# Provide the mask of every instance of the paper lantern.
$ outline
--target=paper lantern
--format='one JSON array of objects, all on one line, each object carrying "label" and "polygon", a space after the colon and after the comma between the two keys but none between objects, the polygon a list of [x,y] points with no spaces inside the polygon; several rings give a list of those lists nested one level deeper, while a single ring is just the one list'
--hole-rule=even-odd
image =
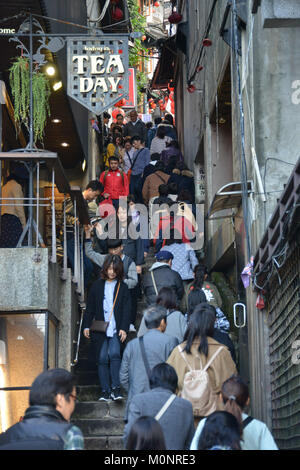
[{"label": "paper lantern", "polygon": [[159,7],[160,5],[160,4],[157,0],[154,4],[155,7]]},{"label": "paper lantern", "polygon": [[118,114],[122,114],[124,117],[125,113],[124,110],[123,110],[119,108],[114,108],[112,112],[112,115],[113,119],[116,119],[116,117]]},{"label": "paper lantern", "polygon": [[115,7],[112,12],[112,19],[115,21],[119,21],[123,19],[124,15],[123,16],[123,12],[120,8],[116,7]]},{"label": "paper lantern", "polygon": [[187,87],[187,91],[190,93],[194,93],[196,89],[196,87],[192,84],[191,84]]},{"label": "paper lantern", "polygon": [[209,47],[213,44],[212,43],[211,39],[207,38],[205,38],[202,43],[203,43],[203,46],[208,47]]},{"label": "paper lantern", "polygon": [[168,18],[168,20],[171,24],[175,24],[179,23],[182,19],[182,15],[177,12],[173,12]]}]

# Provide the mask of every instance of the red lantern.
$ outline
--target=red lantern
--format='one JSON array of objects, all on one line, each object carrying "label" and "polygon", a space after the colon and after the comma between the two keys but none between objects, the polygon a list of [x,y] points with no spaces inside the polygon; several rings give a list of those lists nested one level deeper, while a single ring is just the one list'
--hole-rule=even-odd
[{"label": "red lantern", "polygon": [[191,84],[187,87],[187,91],[190,93],[194,93],[196,89],[196,87],[192,84]]},{"label": "red lantern", "polygon": [[160,5],[160,4],[157,0],[154,4],[155,7],[159,7]]},{"label": "red lantern", "polygon": [[150,104],[151,109],[154,109],[152,110],[156,109],[156,105],[154,102]]},{"label": "red lantern", "polygon": [[172,91],[170,92],[174,91],[174,83],[172,80],[170,83],[169,81],[168,87],[169,91]]},{"label": "red lantern", "polygon": [[124,117],[125,113],[124,110],[119,108],[114,108],[112,112],[112,116],[115,121],[116,119],[116,117],[118,114],[122,114]]},{"label": "red lantern", "polygon": [[207,38],[206,37],[203,41],[203,46],[208,47],[209,47],[213,44],[212,43],[211,39]]},{"label": "red lantern", "polygon": [[196,72],[201,72],[199,71],[203,70],[204,67],[200,65],[198,67],[197,65]]},{"label": "red lantern", "polygon": [[168,18],[168,20],[171,24],[175,24],[179,23],[182,19],[182,15],[177,12],[173,12]]},{"label": "red lantern", "polygon": [[144,41],[148,38],[146,37],[148,36],[144,35],[141,37],[142,41]]},{"label": "red lantern", "polygon": [[123,12],[120,8],[116,7],[113,10],[112,15],[112,19],[115,21],[119,21],[123,19],[124,15],[123,16]]}]

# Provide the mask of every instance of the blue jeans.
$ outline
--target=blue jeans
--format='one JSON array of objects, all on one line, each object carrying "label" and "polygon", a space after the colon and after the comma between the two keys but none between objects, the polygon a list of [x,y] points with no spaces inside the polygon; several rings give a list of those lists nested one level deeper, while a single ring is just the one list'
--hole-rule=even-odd
[{"label": "blue jeans", "polygon": [[[67,239],[67,254],[69,265],[71,268],[73,275],[74,273],[74,262],[75,254],[74,256],[75,244],[75,240],[73,235],[69,235]],[[83,253],[84,275],[84,283],[85,287],[86,287],[90,279],[93,272],[93,264],[91,260],[85,255],[84,246],[83,248]]]},{"label": "blue jeans", "polygon": [[130,180],[130,194],[132,194],[134,196],[135,200],[136,203],[140,203],[143,204],[142,189],[142,175],[140,174],[138,175],[131,175]]},{"label": "blue jeans", "polygon": [[99,356],[98,370],[98,374],[101,387],[102,391],[110,392],[110,390],[115,388],[120,387],[120,383],[119,374],[121,363],[121,355],[120,342],[116,333],[113,337],[105,337],[104,341],[101,348]]}]

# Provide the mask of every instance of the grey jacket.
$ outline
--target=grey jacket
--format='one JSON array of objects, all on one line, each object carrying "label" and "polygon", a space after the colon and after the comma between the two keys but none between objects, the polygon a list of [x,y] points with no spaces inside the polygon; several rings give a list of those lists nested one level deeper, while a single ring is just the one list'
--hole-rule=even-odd
[{"label": "grey jacket", "polygon": [[[124,266],[124,271],[125,277],[124,282],[127,286],[130,289],[134,288],[138,282],[138,278],[136,269],[136,265],[132,259],[126,255],[122,255],[122,259]],[[107,254],[101,254],[95,251],[92,246],[91,240],[85,240],[85,253],[88,258],[93,262],[99,266],[102,267]]]},{"label": "grey jacket", "polygon": [[[168,310],[167,322],[167,326],[165,332],[168,336],[176,337],[180,343],[182,343],[187,326],[187,321],[184,315],[180,311],[176,310],[170,311]],[[137,335],[139,337],[144,335],[148,330],[145,324],[144,316],[143,316]]]},{"label": "grey jacket", "polygon": [[[120,382],[123,388],[128,392],[128,396],[125,413],[125,420],[127,419],[128,407],[133,396],[150,390],[149,380],[147,375],[140,348],[139,339],[136,338],[127,343],[123,356],[120,371]],[[158,364],[166,361],[173,350],[179,343],[177,338],[171,337],[155,329],[150,329],[144,336],[144,342],[146,354],[150,368],[151,369]]]},{"label": "grey jacket", "polygon": [[143,289],[148,305],[156,302],[156,292],[152,280],[151,271],[153,271],[155,281],[158,293],[162,287],[172,287],[176,294],[178,303],[179,305],[184,293],[184,289],[183,282],[180,275],[176,271],[172,270],[168,264],[159,262],[156,262],[150,267],[149,272],[142,276],[142,285]]},{"label": "grey jacket", "polygon": [[[159,420],[161,426],[164,434],[167,450],[185,450],[189,449],[191,443],[195,432],[193,412],[192,406],[190,402],[177,396]],[[160,410],[172,394],[170,390],[160,387],[147,392],[139,394],[134,396],[129,406],[128,421],[124,430],[124,443],[126,444],[131,427],[135,420],[142,416],[148,416],[155,417]]]}]

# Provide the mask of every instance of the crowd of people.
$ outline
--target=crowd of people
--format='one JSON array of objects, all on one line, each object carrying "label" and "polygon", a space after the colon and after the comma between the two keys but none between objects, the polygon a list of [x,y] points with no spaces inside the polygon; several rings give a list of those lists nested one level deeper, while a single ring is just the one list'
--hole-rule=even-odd
[{"label": "crowd of people", "polygon": [[[274,439],[265,424],[248,416],[244,410],[249,404],[249,388],[238,374],[235,350],[230,334],[230,324],[222,310],[222,300],[215,285],[209,280],[207,268],[199,259],[191,244],[196,235],[195,196],[193,174],[186,166],[178,145],[176,128],[170,115],[155,120],[154,126],[148,129],[133,109],[126,124],[121,113],[109,128],[110,114],[104,113],[105,150],[102,171],[98,179],[89,183],[82,194],[87,206],[95,199],[97,208],[90,225],[84,227],[85,235],[84,252],[87,301],[82,328],[83,334],[90,342],[92,354],[98,371],[100,390],[99,401],[126,400],[124,439],[124,448],[133,450],[239,449],[277,449]],[[51,408],[53,429],[58,428],[57,412],[62,424],[58,436],[65,436],[64,448],[75,448],[69,443],[74,435],[78,441],[78,448],[84,448],[79,429],[67,424],[73,411],[76,394],[73,382],[69,378],[68,388],[58,387],[45,402],[30,398],[30,407],[26,412],[24,421],[5,433],[4,445],[10,445],[12,436],[25,433],[27,423],[33,423],[35,406]],[[137,321],[137,301],[143,294],[147,305],[140,322]],[[69,227],[75,223],[70,200],[66,207]],[[147,267],[145,261],[152,248],[155,256],[155,262]],[[72,235],[68,240],[70,264],[72,268]],[[137,331],[136,337],[129,340],[128,333]],[[51,440],[50,427],[45,438]],[[44,423],[43,412],[38,419]],[[59,439],[56,445],[63,446]]]}]

